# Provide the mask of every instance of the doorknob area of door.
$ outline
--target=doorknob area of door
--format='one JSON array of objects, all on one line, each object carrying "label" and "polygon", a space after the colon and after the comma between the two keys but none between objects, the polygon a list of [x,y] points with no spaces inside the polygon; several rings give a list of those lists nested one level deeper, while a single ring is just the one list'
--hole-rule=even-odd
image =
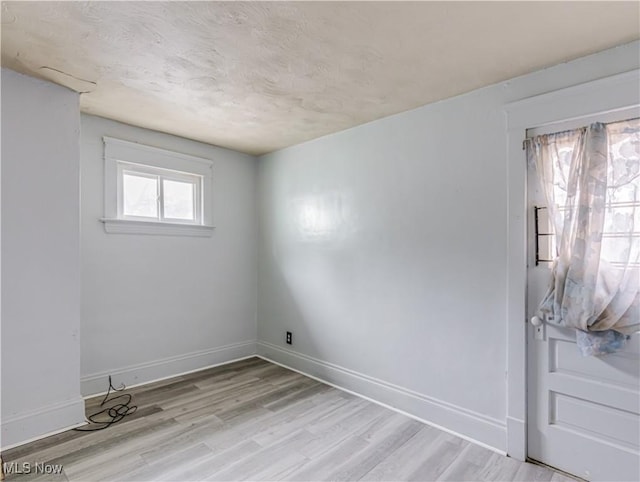
[{"label": "doorknob area of door", "polygon": [[530,321],[534,329],[534,340],[545,341],[545,331],[542,319],[537,316],[533,316]]},{"label": "doorknob area of door", "polygon": [[542,320],[537,316],[533,316],[530,321],[533,326],[536,327],[541,326],[542,324]]}]

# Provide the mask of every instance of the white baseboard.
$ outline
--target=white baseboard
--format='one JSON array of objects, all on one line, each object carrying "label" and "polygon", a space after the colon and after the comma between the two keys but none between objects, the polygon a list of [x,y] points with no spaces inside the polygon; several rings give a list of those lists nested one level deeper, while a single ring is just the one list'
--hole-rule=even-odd
[{"label": "white baseboard", "polygon": [[92,396],[106,392],[109,374],[111,375],[113,384],[117,387],[124,384],[128,387],[146,384],[227,363],[252,356],[256,354],[256,340],[252,340],[162,359],[144,363],[88,375],[81,378],[81,392],[84,397]]},{"label": "white baseboard", "polygon": [[506,426],[505,422],[475,412],[354,371],[349,369],[262,341],[257,343],[258,356],[292,369],[400,412],[428,424],[484,446],[504,455],[507,449]]},{"label": "white baseboard", "polygon": [[2,425],[1,449],[4,450],[85,424],[84,401],[81,397],[53,404],[34,410],[3,418]]}]

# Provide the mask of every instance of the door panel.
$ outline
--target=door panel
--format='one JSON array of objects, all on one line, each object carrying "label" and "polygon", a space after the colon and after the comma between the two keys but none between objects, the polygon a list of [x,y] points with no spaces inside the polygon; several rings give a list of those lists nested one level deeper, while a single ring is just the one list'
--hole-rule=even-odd
[{"label": "door panel", "polygon": [[640,365],[633,353],[637,353],[640,338],[633,337],[627,348],[633,354],[622,353],[617,353],[605,358],[583,357],[576,348],[574,340],[566,340],[554,339],[550,340],[550,359],[549,371],[589,378],[623,388],[639,389]]},{"label": "door panel", "polygon": [[[640,336],[634,335],[623,351],[599,357],[583,357],[576,344],[574,331],[546,323],[540,333],[529,323],[527,335],[528,363],[528,454],[530,458],[592,481],[640,481]],[[528,238],[527,313],[530,320],[545,293],[550,276],[550,263],[535,264],[535,206],[544,206],[544,199],[539,189],[535,171],[530,167],[528,173]]]},{"label": "door panel", "polygon": [[571,333],[567,330],[546,324],[546,341],[535,340],[532,332],[529,338],[530,357],[529,424],[529,457],[590,480],[640,480],[640,422],[637,366],[639,362],[637,354],[637,343],[633,343],[621,354],[584,358],[580,354]]}]

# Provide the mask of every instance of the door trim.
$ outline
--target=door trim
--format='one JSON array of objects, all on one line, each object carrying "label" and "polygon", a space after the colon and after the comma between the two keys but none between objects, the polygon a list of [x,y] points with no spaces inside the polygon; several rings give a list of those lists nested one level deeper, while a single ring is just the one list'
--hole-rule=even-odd
[{"label": "door trim", "polygon": [[507,104],[504,108],[507,122],[507,255],[507,301],[506,305],[507,339],[507,454],[519,460],[525,460],[527,456],[527,414],[526,271],[527,267],[526,256],[526,201],[527,197],[526,182],[526,154],[522,148],[527,129],[587,117],[600,113],[624,109],[640,105],[640,69],[631,71]]}]

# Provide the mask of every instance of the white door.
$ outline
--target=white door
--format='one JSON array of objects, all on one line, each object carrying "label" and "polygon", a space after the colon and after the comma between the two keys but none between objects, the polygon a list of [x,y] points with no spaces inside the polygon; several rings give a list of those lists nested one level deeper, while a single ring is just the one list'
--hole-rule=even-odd
[{"label": "white door", "polygon": [[[623,351],[599,357],[582,357],[575,342],[575,332],[549,324],[537,327],[529,323],[527,336],[528,344],[528,418],[527,423],[528,457],[591,481],[640,481],[640,336],[634,335]],[[528,167],[528,245],[527,302],[528,320],[532,318],[546,290],[550,274],[550,263],[542,261],[536,266],[536,239],[539,258],[548,259],[552,254],[552,237],[543,235],[550,231],[545,209],[537,210],[540,236],[535,237],[536,207],[545,205],[534,168]],[[586,119],[582,126],[597,120],[612,122],[611,117]],[[545,132],[561,131],[569,128],[564,125],[554,129],[545,128]]]}]

